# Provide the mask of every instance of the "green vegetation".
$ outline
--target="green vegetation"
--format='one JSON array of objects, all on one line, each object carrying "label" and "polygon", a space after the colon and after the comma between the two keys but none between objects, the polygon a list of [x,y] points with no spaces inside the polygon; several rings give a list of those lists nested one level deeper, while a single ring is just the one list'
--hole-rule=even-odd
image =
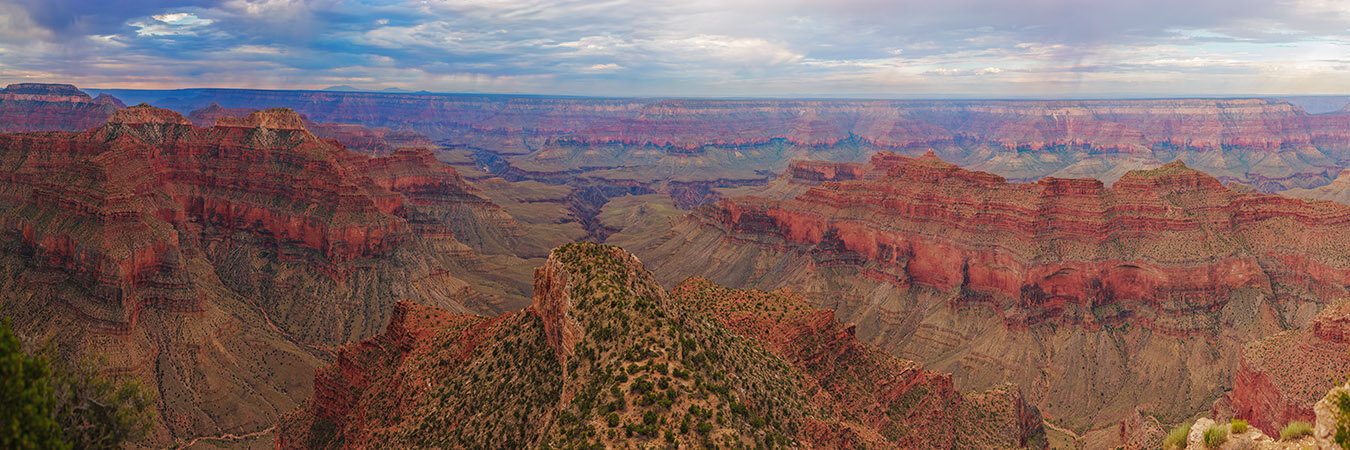
[{"label": "green vegetation", "polygon": [[[56,401],[56,418],[64,431],[64,439],[78,448],[120,448],[123,443],[139,441],[150,432],[154,419],[154,394],[134,379],[123,380],[101,375],[98,364],[87,361],[70,364],[54,364],[52,383],[53,391]],[[58,357],[51,360],[61,361]]]},{"label": "green vegetation", "polygon": [[1332,399],[1332,405],[1336,413],[1335,433],[1332,440],[1342,449],[1350,449],[1350,396],[1343,390],[1337,390]]},{"label": "green vegetation", "polygon": [[21,343],[6,321],[0,322],[0,404],[6,405],[0,409],[0,448],[69,448],[94,449],[119,448],[145,438],[154,421],[153,396],[136,381],[127,381],[101,374],[96,365],[89,362],[67,364],[49,348],[40,354],[28,355],[23,352]]},{"label": "green vegetation", "polygon": [[1305,436],[1310,436],[1313,432],[1313,427],[1310,423],[1301,421],[1294,421],[1287,424],[1280,432],[1280,440],[1292,440],[1301,438]]},{"label": "green vegetation", "polygon": [[49,371],[44,357],[26,355],[21,350],[21,343],[11,330],[7,319],[0,326],[0,404],[4,405],[0,410],[0,448],[70,448],[60,437],[60,431],[54,416],[55,402],[49,382]]},{"label": "green vegetation", "polygon": [[1227,425],[1215,424],[1205,431],[1203,435],[1203,440],[1207,448],[1218,448],[1229,439],[1229,431]]},{"label": "green vegetation", "polygon": [[[500,447],[581,448],[768,448],[805,446],[796,439],[818,436],[811,431],[836,426],[848,434],[862,414],[877,409],[900,424],[881,429],[878,447],[899,447],[925,438],[958,448],[1007,447],[1004,394],[964,398],[934,389],[924,377],[903,392],[908,405],[893,412],[874,407],[876,383],[867,382],[873,371],[912,374],[913,364],[873,351],[841,333],[847,328],[805,328],[786,351],[775,328],[787,323],[789,329],[817,326],[823,316],[796,296],[786,300],[772,293],[692,287],[698,292],[666,292],[634,257],[615,247],[582,243],[555,248],[535,283],[542,287],[532,309],[491,319],[442,313],[466,325],[409,329],[417,337],[414,350],[387,336],[366,342],[343,359],[360,363],[372,381],[357,403],[365,423],[332,432],[314,429],[322,415],[291,415],[280,424],[284,434],[309,432],[309,447],[361,446],[374,442],[393,447],[477,448],[488,442]],[[839,353],[838,344],[857,346],[818,368],[796,361],[828,351]],[[425,389],[424,394],[402,395],[407,385]],[[741,316],[738,322],[722,321],[732,313]],[[848,399],[822,399],[835,392]],[[384,386],[400,386],[393,394]],[[822,392],[821,382],[834,391]]]},{"label": "green vegetation", "polygon": [[1230,421],[1229,427],[1231,432],[1234,434],[1239,434],[1243,433],[1247,430],[1249,426],[1247,421],[1242,419],[1232,418]]},{"label": "green vegetation", "polygon": [[1173,428],[1168,434],[1164,441],[1163,447],[1165,450],[1172,449],[1181,449],[1185,447],[1187,443],[1187,438],[1193,424],[1191,423],[1183,423]]}]

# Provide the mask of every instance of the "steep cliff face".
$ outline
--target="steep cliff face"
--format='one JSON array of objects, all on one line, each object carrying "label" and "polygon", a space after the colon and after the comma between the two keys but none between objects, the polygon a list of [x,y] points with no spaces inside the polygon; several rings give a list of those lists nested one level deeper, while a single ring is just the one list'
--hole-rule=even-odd
[{"label": "steep cliff face", "polygon": [[592,443],[603,445],[780,445],[796,443],[827,447],[873,446],[919,448],[998,448],[1043,443],[1039,416],[1012,387],[965,396],[952,389],[949,378],[862,345],[826,311],[813,310],[792,294],[728,290],[697,279],[668,295],[634,257],[614,247],[574,243],[559,248],[536,273],[534,303],[528,310],[491,319],[456,314],[400,303],[385,334],[342,350],[335,364],[317,372],[315,397],[307,407],[285,416],[278,430],[279,447],[364,447],[376,442],[394,446],[453,446],[495,441],[510,446]]},{"label": "steep cliff face", "polygon": [[83,131],[103,124],[115,110],[126,107],[114,97],[103,95],[93,98],[71,85],[61,84],[19,83],[10,85],[0,91],[0,133],[36,131]]},{"label": "steep cliff face", "polygon": [[1010,380],[1026,387],[1034,404],[1064,425],[1080,430],[1117,425],[1136,408],[1177,419],[1208,407],[1232,381],[1240,345],[1255,338],[1308,323],[1321,305],[1345,295],[1350,272],[1346,237],[1350,208],[1327,202],[1310,202],[1226,188],[1217,180],[1177,162],[1150,170],[1128,172],[1110,189],[1097,180],[1047,178],[1034,183],[1012,184],[997,175],[960,169],[931,155],[916,159],[882,152],[866,164],[794,163],[786,176],[758,190],[767,195],[728,198],[672,221],[666,232],[614,236],[631,246],[667,285],[695,275],[731,286],[770,289],[789,287],[859,326],[862,339],[937,369],[954,372],[957,387],[979,388]]},{"label": "steep cliff face", "polygon": [[509,273],[524,262],[506,252],[516,231],[514,220],[426,150],[406,150],[375,158],[347,151],[341,144],[312,135],[296,112],[273,108],[199,129],[178,113],[142,105],[116,111],[105,125],[80,133],[55,132],[0,135],[0,244],[3,248],[0,306],[22,332],[62,343],[72,355],[108,354],[115,369],[140,377],[161,391],[162,423],[157,440],[260,429],[310,393],[307,379],[325,348],[372,335],[384,325],[397,297],[459,311],[492,314],[524,306],[528,285],[510,280]]},{"label": "steep cliff face", "polygon": [[1246,345],[1241,355],[1240,368],[1235,377],[1233,388],[1227,397],[1237,417],[1244,417],[1253,425],[1273,435],[1291,421],[1314,422],[1317,418],[1313,407],[1330,389],[1343,383],[1346,375],[1350,370],[1350,317],[1350,299],[1342,299],[1327,307],[1317,315],[1309,328],[1281,333],[1254,341]]}]

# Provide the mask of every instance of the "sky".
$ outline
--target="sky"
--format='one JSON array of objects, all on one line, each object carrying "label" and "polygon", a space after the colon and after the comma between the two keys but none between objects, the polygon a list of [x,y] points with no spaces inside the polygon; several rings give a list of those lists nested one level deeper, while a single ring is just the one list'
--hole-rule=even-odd
[{"label": "sky", "polygon": [[1350,94],[1350,0],[656,0],[0,0],[0,82],[64,82],[83,87],[160,89],[204,87],[318,89],[341,84],[363,90],[403,89],[432,91],[611,96],[730,97],[983,97],[988,98],[1291,95]]}]

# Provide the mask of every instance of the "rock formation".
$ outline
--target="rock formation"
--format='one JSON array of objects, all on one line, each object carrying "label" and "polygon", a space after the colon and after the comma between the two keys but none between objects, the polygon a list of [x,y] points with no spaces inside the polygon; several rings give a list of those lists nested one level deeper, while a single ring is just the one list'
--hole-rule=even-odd
[{"label": "rock formation", "polygon": [[1081,431],[1117,426],[1137,408],[1175,421],[1208,407],[1232,382],[1241,345],[1252,339],[1308,323],[1321,306],[1345,295],[1350,279],[1349,207],[1228,189],[1214,178],[1175,162],[1155,169],[1128,172],[1109,189],[1097,180],[1049,178],[1015,185],[996,175],[960,169],[931,155],[913,158],[882,152],[866,163],[793,163],[786,176],[759,190],[767,195],[728,198],[672,221],[666,232],[637,236],[619,235],[668,286],[695,275],[729,286],[769,289],[789,287],[857,325],[862,339],[933,368],[954,373],[958,388],[984,388],[1008,380],[1023,386],[1034,404],[1063,425]]},{"label": "rock formation", "polygon": [[863,345],[827,311],[812,309],[791,293],[731,290],[694,279],[668,295],[633,256],[615,247],[571,243],[557,249],[536,274],[534,304],[525,311],[491,318],[452,313],[400,302],[385,334],[341,349],[336,363],[317,372],[315,396],[308,406],[284,417],[277,432],[279,448],[394,446],[455,446],[496,442],[508,447],[592,443],[602,445],[803,445],[816,447],[999,448],[1043,444],[1039,414],[1012,387],[963,395],[953,390],[950,378]]},{"label": "rock formation", "polygon": [[83,131],[103,124],[115,110],[125,107],[117,98],[101,94],[95,99],[71,85],[63,84],[19,83],[10,85],[0,91],[0,133],[36,131]]},{"label": "rock formation", "polygon": [[1313,407],[1330,389],[1342,383],[1350,372],[1350,299],[1343,299],[1323,309],[1308,328],[1284,332],[1248,343],[1241,355],[1240,368],[1235,377],[1233,388],[1227,397],[1236,415],[1269,434],[1277,434],[1282,427],[1292,421],[1314,422],[1317,418]]},{"label": "rock formation", "polygon": [[[360,125],[333,123],[317,123],[302,117],[304,127],[319,137],[337,140],[350,150],[373,156],[385,156],[400,148],[420,148],[437,149],[436,144],[429,138],[415,131],[397,131],[386,128],[369,129]],[[190,112],[187,117],[195,126],[210,128],[222,119],[227,121],[245,117],[258,110],[250,108],[223,108],[217,104],[213,103],[208,107]]]},{"label": "rock formation", "polygon": [[382,329],[397,299],[408,299],[455,311],[493,314],[525,306],[529,285],[508,276],[529,263],[508,252],[519,231],[513,219],[426,150],[404,149],[382,158],[349,152],[339,143],[312,135],[296,112],[271,108],[200,129],[175,112],[142,105],[116,111],[105,125],[81,133],[57,132],[0,135],[0,247],[1,311],[13,318],[16,329],[37,341],[53,339],[74,357],[105,354],[114,370],[136,376],[159,389],[162,421],[155,442],[207,434],[249,432],[268,427],[278,414],[309,395],[308,376],[329,347],[370,336]]},{"label": "rock formation", "polygon": [[914,156],[930,151],[962,167],[994,173],[1019,183],[1047,177],[1096,178],[1110,184],[1129,171],[1180,160],[1227,183],[1242,182],[1266,192],[1325,185],[1350,162],[1350,114],[1310,115],[1286,101],[1267,99],[1198,99],[1037,101],[732,100],[646,99],[600,99],[395,93],[193,89],[166,93],[115,91],[120,95],[154,99],[155,104],[185,111],[217,104],[230,108],[292,107],[319,122],[357,124],[371,129],[371,134],[345,128],[328,134],[311,125],[316,134],[338,138],[353,148],[380,147],[368,141],[382,129],[421,133],[438,143],[437,156],[474,181],[494,176],[515,182],[529,180],[574,188],[571,205],[589,240],[602,241],[611,233],[595,216],[610,199],[629,195],[666,194],[682,209],[717,201],[725,189],[763,184],[795,159],[861,162],[879,150]]},{"label": "rock formation", "polygon": [[914,155],[930,150],[963,167],[993,172],[1012,180],[1029,181],[1048,176],[1098,178],[1110,183],[1127,171],[1179,159],[1224,181],[1240,181],[1268,191],[1324,185],[1350,161],[1350,114],[1309,114],[1286,101],[1266,99],[1198,99],[1031,101],[735,100],[605,99],[376,93],[233,90],[184,90],[163,101],[185,111],[215,102],[234,107],[289,106],[317,120],[420,131],[436,140],[500,158],[521,176],[543,177],[580,174],[605,179],[712,181],[732,182],[763,170],[782,171],[790,159],[860,161],[879,149]]}]

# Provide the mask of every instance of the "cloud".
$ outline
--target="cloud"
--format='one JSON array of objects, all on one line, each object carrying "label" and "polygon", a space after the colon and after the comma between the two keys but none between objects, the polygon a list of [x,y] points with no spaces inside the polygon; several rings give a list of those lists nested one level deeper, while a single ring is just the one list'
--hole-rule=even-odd
[{"label": "cloud", "polygon": [[1000,0],[689,0],[683,1],[615,0],[0,0],[0,76],[27,80],[47,78],[101,85],[317,88],[340,83],[371,89],[388,88],[498,92],[621,95],[793,96],[807,94],[861,96],[955,95],[974,96],[1232,95],[1279,93],[1344,93],[1350,61],[1350,2],[1339,0],[1030,0],[1015,2]]},{"label": "cloud", "polygon": [[623,69],[623,67],[617,64],[611,63],[606,63],[604,64],[594,64],[583,69],[582,70],[589,73],[604,73],[617,71]]},{"label": "cloud", "polygon": [[210,25],[214,20],[200,18],[190,13],[180,12],[176,13],[152,15],[149,20],[131,21],[129,25],[136,27],[136,35],[141,36],[163,36],[196,35],[198,29]]}]

